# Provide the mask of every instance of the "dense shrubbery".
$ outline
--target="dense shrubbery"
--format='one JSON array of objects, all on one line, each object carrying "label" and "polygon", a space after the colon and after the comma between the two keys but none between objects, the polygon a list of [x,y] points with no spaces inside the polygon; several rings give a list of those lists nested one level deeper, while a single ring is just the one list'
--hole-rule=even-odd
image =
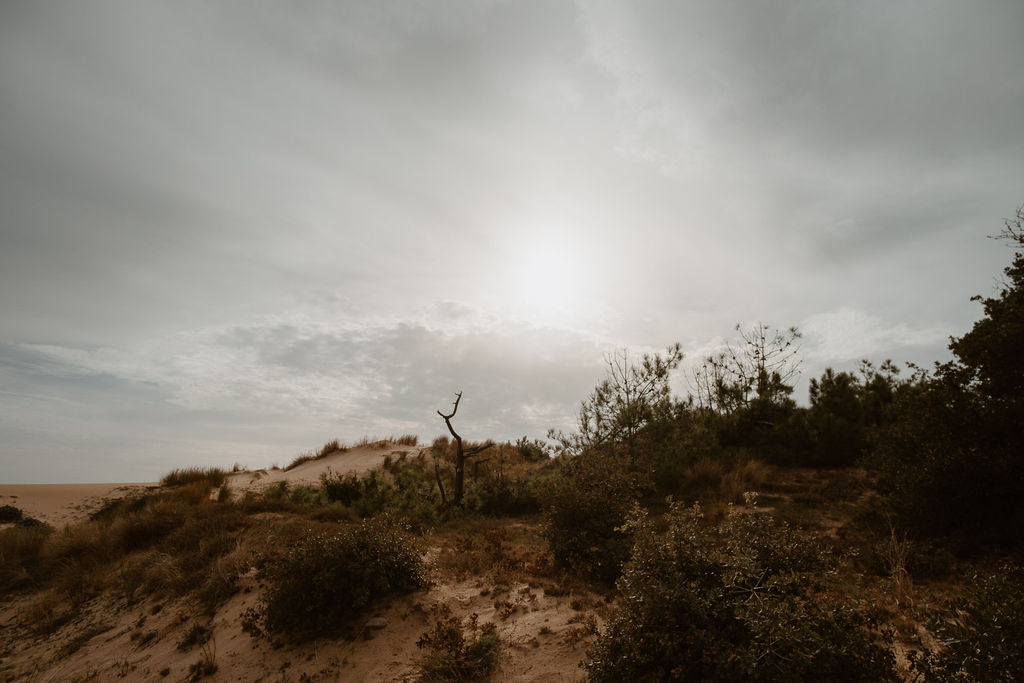
[{"label": "dense shrubbery", "polygon": [[1024,572],[1020,568],[1004,567],[999,573],[979,579],[963,598],[950,606],[954,618],[930,623],[931,631],[945,646],[937,652],[914,655],[912,659],[914,669],[923,674],[926,681],[1018,681],[1024,673],[1024,612]]},{"label": "dense shrubbery", "polygon": [[371,602],[389,594],[415,590],[425,583],[425,568],[417,550],[405,530],[391,518],[383,516],[366,521],[335,534],[314,534],[306,536],[269,569],[269,584],[258,609],[249,611],[246,617],[249,629],[299,639],[331,634],[351,625]]},{"label": "dense shrubbery", "polygon": [[1024,208],[1002,235],[1018,250],[1005,272],[1004,286],[996,296],[981,300],[985,315],[967,334],[949,343],[956,360],[935,367],[934,374],[920,372],[897,393],[891,420],[879,433],[870,463],[880,473],[880,485],[904,525],[920,534],[954,536],[968,549],[994,546],[1022,548],[1024,533],[1024,461],[1020,447],[1024,431],[1024,293]]},{"label": "dense shrubbery", "polygon": [[543,496],[546,503],[545,533],[556,563],[598,580],[610,583],[619,575],[621,564],[627,557],[631,543],[630,536],[621,529],[636,499],[636,478],[624,461],[613,457],[592,453],[568,460],[561,475],[549,481]]},{"label": "dense shrubbery", "polygon": [[880,642],[872,617],[848,605],[826,601],[815,589],[834,564],[833,554],[804,534],[766,516],[733,513],[718,527],[709,526],[698,509],[688,510],[676,504],[668,514],[668,531],[660,535],[642,513],[632,521],[637,540],[618,584],[622,597],[620,608],[594,646],[586,666],[593,681],[652,681],[675,680],[741,681],[785,681],[802,680],[869,681],[897,680],[892,653]]}]

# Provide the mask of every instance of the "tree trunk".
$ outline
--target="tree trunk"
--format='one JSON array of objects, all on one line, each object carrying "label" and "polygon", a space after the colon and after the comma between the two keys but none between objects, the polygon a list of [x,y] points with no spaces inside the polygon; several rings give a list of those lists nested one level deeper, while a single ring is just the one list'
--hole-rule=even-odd
[{"label": "tree trunk", "polygon": [[462,437],[455,431],[450,420],[455,416],[463,392],[457,392],[452,413],[446,415],[439,410],[437,414],[443,418],[448,429],[456,443],[455,478],[452,496],[453,505],[461,505],[464,491],[465,465],[466,460],[481,453],[495,444],[491,442],[465,451]]}]

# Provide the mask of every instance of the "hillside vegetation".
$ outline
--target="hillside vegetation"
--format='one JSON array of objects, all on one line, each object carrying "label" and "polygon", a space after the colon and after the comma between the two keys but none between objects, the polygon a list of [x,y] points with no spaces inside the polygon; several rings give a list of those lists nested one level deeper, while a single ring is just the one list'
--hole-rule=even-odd
[{"label": "hillside vegetation", "polygon": [[582,402],[575,431],[504,444],[457,442],[443,436],[422,447],[414,437],[359,447],[381,449],[381,465],[363,475],[343,470],[350,449],[334,441],[292,464],[291,469],[317,459],[337,465],[314,484],[277,483],[247,492],[232,484],[239,475],[212,469],[177,469],[154,492],[109,502],[86,522],[60,529],[27,522],[16,509],[4,511],[11,524],[0,533],[0,589],[4,598],[0,677],[99,680],[133,677],[279,676],[270,680],[548,680],[869,681],[1020,680],[1024,674],[1021,552],[1024,535],[1024,464],[1020,448],[1024,416],[1024,213],[1000,235],[1015,249],[1000,292],[982,300],[983,318],[950,343],[953,361],[903,372],[889,361],[863,361],[858,373],[828,371],[810,382],[809,405],[799,406],[791,395],[800,362],[798,329],[738,328],[735,342],[697,365],[690,397],[674,397],[668,382],[683,358],[679,346],[637,358],[624,351],[609,357],[606,376]]}]

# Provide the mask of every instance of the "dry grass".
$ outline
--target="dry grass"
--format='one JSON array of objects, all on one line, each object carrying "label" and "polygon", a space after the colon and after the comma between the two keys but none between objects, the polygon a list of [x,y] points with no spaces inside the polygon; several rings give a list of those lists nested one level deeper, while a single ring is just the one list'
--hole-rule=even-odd
[{"label": "dry grass", "polygon": [[161,485],[168,487],[176,487],[199,482],[208,482],[210,487],[219,487],[224,481],[225,473],[223,469],[214,467],[210,468],[192,467],[172,470],[161,479]]},{"label": "dry grass", "polygon": [[905,536],[901,541],[897,537],[894,527],[890,527],[890,539],[886,551],[886,558],[891,574],[897,608],[912,608],[914,603],[913,586],[911,578],[907,570],[907,559],[909,544]]},{"label": "dry grass", "polygon": [[685,473],[685,487],[692,491],[706,491],[718,489],[725,471],[721,461],[703,457],[687,467]]},{"label": "dry grass", "polygon": [[310,452],[297,455],[284,469],[284,471],[289,471],[307,462],[313,461],[320,457]]},{"label": "dry grass", "polygon": [[761,488],[767,479],[769,472],[768,466],[758,460],[742,460],[734,465],[721,479],[719,487],[719,496],[721,501],[728,503],[740,504],[745,502],[745,494],[749,492],[756,492]]},{"label": "dry grass", "polygon": [[289,464],[284,469],[284,471],[289,471],[307,462],[314,461],[339,452],[344,453],[351,449],[342,443],[339,439],[335,438],[327,442],[316,452],[307,452],[299,455]]}]

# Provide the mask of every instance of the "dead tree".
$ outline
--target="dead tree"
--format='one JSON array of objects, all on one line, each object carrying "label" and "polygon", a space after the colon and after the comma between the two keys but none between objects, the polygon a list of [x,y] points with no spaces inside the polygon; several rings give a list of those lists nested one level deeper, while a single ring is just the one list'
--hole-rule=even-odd
[{"label": "dead tree", "polygon": [[461,505],[464,488],[465,461],[476,456],[495,445],[492,441],[485,444],[467,449],[464,448],[462,437],[455,431],[450,421],[455,415],[462,396],[461,391],[456,394],[456,398],[452,412],[447,415],[438,410],[438,415],[442,417],[449,431],[456,443],[455,478],[452,496],[453,505]]}]

